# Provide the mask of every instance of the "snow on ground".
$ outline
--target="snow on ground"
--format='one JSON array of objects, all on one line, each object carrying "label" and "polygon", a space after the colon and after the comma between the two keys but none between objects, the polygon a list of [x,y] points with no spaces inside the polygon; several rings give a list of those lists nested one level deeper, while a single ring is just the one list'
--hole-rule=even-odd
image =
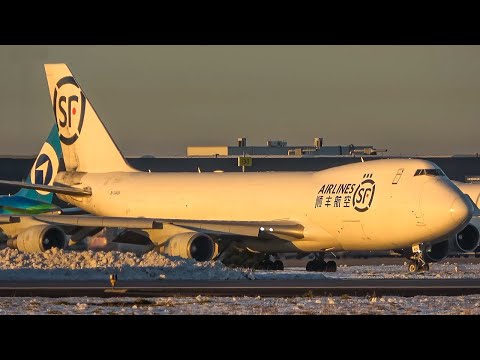
[{"label": "snow on ground", "polygon": [[148,252],[142,256],[138,256],[132,253],[112,252],[101,252],[85,251],[81,252],[53,249],[43,253],[25,253],[12,249],[2,249],[0,253],[0,280],[105,280],[111,273],[116,273],[119,280],[179,279],[190,280],[194,279],[203,280],[213,279],[218,280],[237,280],[246,279],[248,272],[240,269],[231,269],[218,262],[211,262],[197,263],[195,260],[164,256],[155,251]]},{"label": "snow on ground", "polygon": [[[2,249],[0,253],[0,280],[64,280],[104,280],[113,272],[117,273],[119,279],[189,279],[242,280],[247,278],[254,279],[310,279],[339,278],[349,279],[364,278],[480,278],[480,264],[458,264],[454,262],[431,264],[429,273],[409,274],[405,265],[371,265],[339,266],[337,273],[308,273],[302,268],[288,268],[284,271],[256,271],[252,273],[246,270],[230,269],[217,262],[198,263],[192,260],[164,256],[154,251],[141,256],[130,253],[118,252],[66,251],[53,249],[44,253],[29,254],[10,249]],[[480,315],[480,295],[458,296],[453,297],[431,296],[399,297],[395,296],[373,297],[352,297],[345,295],[336,297],[312,297],[308,296],[288,298],[234,297],[207,297],[127,298],[110,298],[106,299],[82,297],[60,298],[0,298],[0,314],[269,314],[476,314]]]},{"label": "snow on ground", "polygon": [[307,297],[285,298],[237,297],[208,297],[200,296],[194,297],[142,298],[111,298],[107,299],[79,297],[73,298],[0,298],[0,314],[115,314],[119,315],[162,314],[213,314],[260,315],[291,314],[307,315],[354,314],[405,314],[480,315],[480,295],[474,295],[454,297],[437,297],[419,296],[407,298],[394,296],[376,297],[350,297],[345,295],[338,297]]},{"label": "snow on ground", "polygon": [[275,279],[309,279],[342,278],[346,279],[367,278],[397,278],[401,279],[418,278],[480,278],[480,264],[458,264],[454,262],[448,262],[431,264],[429,272],[413,274],[408,273],[406,265],[356,265],[352,266],[340,265],[336,273],[324,273],[306,272],[304,268],[297,267],[287,268],[283,271],[251,271],[243,269],[231,269],[218,262],[197,263],[193,260],[164,256],[155,251],[149,252],[141,256],[126,252],[80,251],[69,251],[53,249],[43,253],[23,253],[17,250],[7,248],[0,251],[0,280],[103,280],[115,271],[119,280],[149,280],[164,279],[205,280],[209,279],[216,280]]},{"label": "snow on ground", "polygon": [[286,268],[284,272],[264,271],[254,271],[255,279],[317,279],[325,277],[339,279],[381,279],[385,278],[392,279],[424,279],[465,278],[480,278],[480,264],[459,264],[451,262],[430,264],[430,271],[422,273],[408,273],[406,265],[371,265],[339,266],[336,273],[316,273],[306,272],[304,268]]}]

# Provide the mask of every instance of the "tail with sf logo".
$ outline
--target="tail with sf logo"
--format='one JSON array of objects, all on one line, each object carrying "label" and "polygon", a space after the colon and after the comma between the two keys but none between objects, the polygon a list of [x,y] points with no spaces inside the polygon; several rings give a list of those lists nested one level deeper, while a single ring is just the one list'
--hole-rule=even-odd
[{"label": "tail with sf logo", "polygon": [[45,64],[45,70],[55,119],[63,153],[66,171],[89,172],[132,172],[137,171],[129,166],[82,90],[66,64]]}]

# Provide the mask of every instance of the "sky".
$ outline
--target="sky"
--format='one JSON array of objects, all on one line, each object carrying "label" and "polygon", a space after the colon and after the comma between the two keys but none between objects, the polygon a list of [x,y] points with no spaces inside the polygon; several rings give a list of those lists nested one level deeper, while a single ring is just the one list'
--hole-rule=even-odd
[{"label": "sky", "polygon": [[187,145],[235,145],[237,137],[247,137],[247,145],[264,145],[270,139],[286,140],[289,145],[313,145],[313,137],[324,137],[324,145],[369,145],[388,149],[388,154],[423,155],[473,154],[480,151],[480,46],[171,46],[107,46],[103,45],[87,46],[5,46],[0,47],[0,155],[33,155],[38,152],[54,121],[43,64],[66,62],[124,155],[185,156]]}]

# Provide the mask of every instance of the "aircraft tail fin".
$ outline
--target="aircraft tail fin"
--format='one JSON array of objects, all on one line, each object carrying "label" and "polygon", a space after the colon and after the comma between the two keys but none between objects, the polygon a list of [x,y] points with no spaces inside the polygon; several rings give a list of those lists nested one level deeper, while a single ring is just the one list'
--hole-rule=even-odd
[{"label": "aircraft tail fin", "polygon": [[[63,162],[61,148],[57,127],[55,124],[51,130],[48,137],[42,147],[29,173],[25,182],[28,184],[43,185],[52,185],[57,174],[63,166]],[[39,190],[23,188],[15,194],[15,195],[47,203],[51,203],[53,198],[53,193]]]},{"label": "aircraft tail fin", "polygon": [[66,64],[45,64],[45,70],[51,98],[55,120],[57,124],[65,165],[67,171],[88,172],[135,172],[128,164],[90,103]]}]

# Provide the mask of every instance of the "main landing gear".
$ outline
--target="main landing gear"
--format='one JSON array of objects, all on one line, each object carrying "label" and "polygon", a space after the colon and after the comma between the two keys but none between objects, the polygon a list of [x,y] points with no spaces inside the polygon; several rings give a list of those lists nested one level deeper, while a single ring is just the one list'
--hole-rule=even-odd
[{"label": "main landing gear", "polygon": [[412,246],[412,251],[413,255],[411,256],[411,260],[408,264],[408,270],[410,273],[414,273],[423,272],[429,271],[429,264],[425,261],[423,253],[419,245],[416,245]]},{"label": "main landing gear", "polygon": [[336,272],[337,268],[336,262],[335,261],[331,261],[325,262],[324,258],[324,254],[323,253],[321,254],[315,254],[315,259],[308,262],[306,266],[306,271],[311,272]]},{"label": "main landing gear", "polygon": [[282,261],[277,259],[277,260],[272,261],[271,259],[270,261],[270,255],[266,254],[265,257],[255,268],[259,270],[270,270],[283,271],[284,269],[284,265]]}]

